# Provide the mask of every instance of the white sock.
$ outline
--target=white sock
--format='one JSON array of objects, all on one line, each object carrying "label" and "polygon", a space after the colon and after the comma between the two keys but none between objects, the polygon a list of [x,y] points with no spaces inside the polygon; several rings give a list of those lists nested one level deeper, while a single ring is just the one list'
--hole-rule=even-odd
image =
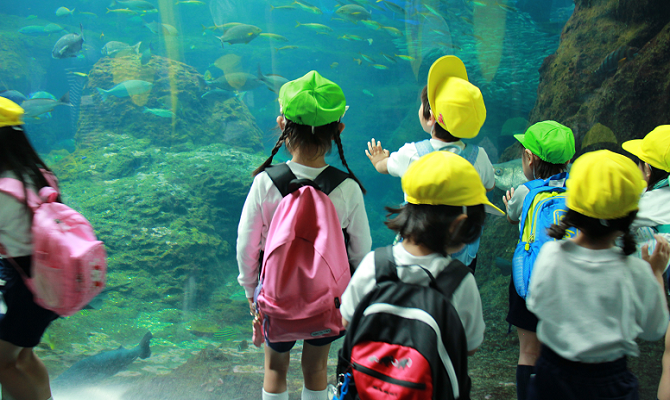
[{"label": "white sock", "polygon": [[263,388],[262,393],[262,400],[287,400],[289,399],[288,390],[282,393],[270,393],[266,392]]},{"label": "white sock", "polygon": [[314,391],[310,390],[303,386],[303,388],[301,396],[301,400],[327,400],[327,389],[326,389],[319,391]]}]

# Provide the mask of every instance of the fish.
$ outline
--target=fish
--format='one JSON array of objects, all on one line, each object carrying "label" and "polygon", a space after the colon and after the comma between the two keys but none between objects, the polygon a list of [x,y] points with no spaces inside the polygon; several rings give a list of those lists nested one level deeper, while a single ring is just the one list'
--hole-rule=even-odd
[{"label": "fish", "polygon": [[97,18],[97,15],[95,13],[89,12],[79,12],[79,15],[84,15]]},{"label": "fish", "polygon": [[395,37],[402,37],[403,35],[403,33],[398,29],[394,27],[388,26],[382,26],[383,29],[392,36]]},{"label": "fish", "polygon": [[599,143],[612,143],[616,145],[618,144],[616,137],[612,130],[608,127],[600,123],[595,123],[584,136],[581,141],[581,148],[582,150],[586,148],[591,145]]},{"label": "fish", "polygon": [[246,91],[254,89],[261,85],[262,83],[257,77],[251,74],[243,72],[236,72],[223,75],[214,80],[206,80],[207,85],[225,90],[234,91],[238,90],[241,91]]},{"label": "fish", "polygon": [[291,45],[287,45],[289,46],[284,46],[279,48],[275,48],[275,51],[278,52],[282,50],[295,49],[299,48],[297,47],[299,46]]},{"label": "fish", "polygon": [[361,58],[370,63],[372,64],[376,63],[374,62],[376,61],[369,56],[365,54],[359,53],[361,57]]},{"label": "fish", "polygon": [[122,42],[114,41],[107,42],[102,48],[101,53],[102,55],[110,57],[119,57],[128,55],[133,54],[139,55],[139,48],[141,44],[141,41],[132,46]]},{"label": "fish", "polygon": [[145,359],[151,356],[150,340],[153,338],[151,332],[147,332],[143,337],[137,346],[131,349],[126,349],[121,346],[115,350],[103,352],[90,357],[85,358],[77,362],[68,369],[59,375],[51,382],[53,387],[70,389],[74,387],[94,384],[104,379],[112,376],[128,367],[134,361],[138,358]]},{"label": "fish", "polygon": [[388,9],[394,13],[399,14],[405,14],[406,12],[404,8],[388,0],[377,0],[377,3],[382,2],[385,4]]},{"label": "fish", "polygon": [[19,105],[28,98],[20,92],[15,90],[6,90],[1,92],[0,93],[0,97],[3,97],[8,99]]},{"label": "fish", "polygon": [[279,93],[279,89],[286,83],[289,81],[289,80],[280,75],[274,74],[263,75],[261,71],[260,65],[258,65],[258,74],[257,76],[259,81],[263,82],[269,90],[277,94]]},{"label": "fish", "polygon": [[493,164],[495,182],[495,186],[505,192],[511,188],[515,188],[529,181],[524,175],[521,158],[497,164]]},{"label": "fish", "polygon": [[206,92],[202,95],[201,94],[201,98],[209,98],[213,96],[221,96],[227,98],[225,99],[230,98],[235,96],[235,93],[231,91],[216,88]]},{"label": "fish", "polygon": [[387,70],[388,68],[388,66],[380,64],[372,64],[371,66],[374,68],[381,70]]},{"label": "fish", "polygon": [[380,53],[386,60],[390,62],[397,63],[397,62],[393,56],[387,54],[382,52],[383,53]]},{"label": "fish", "polygon": [[376,21],[370,20],[364,20],[360,22],[367,27],[372,29],[375,30],[379,30],[383,25],[380,23]]},{"label": "fish", "polygon": [[35,118],[41,115],[52,111],[56,107],[60,105],[68,106],[72,106],[69,97],[69,92],[66,92],[60,99],[56,100],[49,98],[40,98],[28,99],[22,102],[20,105],[24,110],[24,118]]},{"label": "fish", "polygon": [[32,25],[30,26],[26,26],[21,28],[18,32],[26,35],[33,36],[48,35],[49,33],[44,30],[45,26],[40,26]]},{"label": "fish", "polygon": [[131,9],[147,11],[148,10],[156,10],[155,6],[147,1],[141,0],[113,0],[108,7],[113,7],[119,5],[126,8]]},{"label": "fish", "polygon": [[127,8],[123,9],[111,9],[107,8],[107,13],[116,13],[120,14],[137,15],[137,12],[134,11]]},{"label": "fish", "polygon": [[330,68],[336,68],[339,64],[338,62],[334,62],[330,64]]},{"label": "fish", "polygon": [[82,47],[84,40],[83,31],[83,27],[80,22],[80,33],[70,33],[63,36],[57,41],[52,50],[52,57],[55,59],[60,59],[72,57],[76,57],[78,52],[82,49]]},{"label": "fish", "polygon": [[313,30],[319,33],[326,34],[332,31],[332,28],[329,27],[325,25],[317,23],[303,23],[301,24],[300,22],[296,21],[296,27],[298,27],[303,26]]},{"label": "fish", "polygon": [[363,89],[362,92],[363,93],[366,95],[371,96],[369,97],[374,97],[374,94],[368,90],[367,89]]},{"label": "fish", "polygon": [[142,52],[140,59],[141,65],[145,65],[151,61],[153,49],[152,44],[151,42],[148,47]]},{"label": "fish", "polygon": [[222,47],[224,47],[224,43],[232,44],[247,43],[256,38],[262,32],[261,28],[253,25],[244,24],[240,24],[227,30],[223,35],[219,37]]},{"label": "fish", "polygon": [[363,7],[359,5],[350,4],[339,7],[335,13],[347,20],[354,22],[365,20],[369,20],[371,18],[371,14]]},{"label": "fish", "polygon": [[337,37],[340,39],[348,41],[361,41],[365,40],[361,37],[356,35],[351,35],[345,34]]},{"label": "fish", "polygon": [[214,333],[213,336],[214,338],[226,340],[231,340],[238,335],[234,328],[228,327],[227,327],[223,329]]},{"label": "fish", "polygon": [[261,36],[266,37],[270,39],[282,41],[286,42],[289,40],[285,37],[277,34],[271,33],[260,33],[259,36]]},{"label": "fish", "polygon": [[243,340],[238,344],[237,349],[239,351],[243,351],[247,349],[248,347],[248,342],[247,340]]},{"label": "fish", "polygon": [[496,257],[495,260],[495,265],[500,271],[502,276],[510,276],[512,273],[513,264],[512,262],[501,257]]},{"label": "fish", "polygon": [[497,2],[493,3],[505,11],[514,12],[518,12],[518,9],[514,7],[503,3]]},{"label": "fish", "polygon": [[363,64],[362,63],[362,60],[357,58],[353,58],[353,61],[357,63],[359,65]]},{"label": "fish", "polygon": [[144,107],[143,112],[144,113],[150,113],[157,116],[165,118],[176,118],[176,115],[170,110],[164,109],[152,108]]},{"label": "fish", "polygon": [[175,5],[183,4],[198,5],[207,5],[204,2],[196,0],[180,0],[175,3]]},{"label": "fish", "polygon": [[162,23],[154,22],[148,23],[143,23],[152,33],[157,34],[161,33],[165,36],[175,36],[180,35],[178,31],[173,25]]},{"label": "fish", "polygon": [[612,52],[605,58],[597,69],[593,73],[594,75],[602,77],[607,77],[615,73],[618,68],[624,63],[634,58],[640,50],[637,48],[624,45]]},{"label": "fish", "polygon": [[409,61],[414,61],[415,59],[414,57],[407,55],[403,55],[395,54],[395,56],[404,60]]},{"label": "fish", "polygon": [[[49,99],[54,101],[58,101],[54,95],[48,92],[44,91],[40,91],[32,93],[31,93],[28,98],[29,99]],[[47,119],[52,117],[51,112],[45,112],[47,113],[40,114],[36,116],[33,117],[37,119],[47,118]]]},{"label": "fish", "polygon": [[297,5],[300,8],[305,11],[315,14],[319,15],[323,12],[317,7],[307,3],[308,2],[303,2],[295,0],[293,4]]},{"label": "fish", "polygon": [[59,7],[55,12],[56,16],[60,17],[67,16],[72,16],[75,10],[73,7],[72,11],[65,7]]},{"label": "fish", "polygon": [[151,90],[153,86],[153,84],[149,82],[141,80],[128,80],[118,84],[109,90],[105,90],[98,87],[95,87],[102,98],[103,102],[107,99],[109,95],[113,95],[119,98],[127,97],[140,94],[145,93]]},{"label": "fish", "polygon": [[271,12],[273,10],[294,10],[296,6],[290,5],[276,6],[270,5]]}]

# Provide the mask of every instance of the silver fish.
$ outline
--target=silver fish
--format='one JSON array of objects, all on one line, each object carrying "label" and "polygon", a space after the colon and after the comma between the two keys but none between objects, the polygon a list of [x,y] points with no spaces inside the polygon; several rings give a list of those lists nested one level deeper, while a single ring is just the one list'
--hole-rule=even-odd
[{"label": "silver fish", "polygon": [[57,41],[52,50],[52,57],[55,59],[60,59],[72,57],[76,57],[78,52],[82,49],[82,47],[84,40],[83,31],[83,27],[80,22],[80,34],[73,33],[67,34],[63,36]]},{"label": "silver fish", "polygon": [[24,118],[34,118],[51,111],[58,105],[72,106],[69,97],[69,92],[66,93],[58,100],[47,98],[35,98],[26,100],[21,103],[21,106],[24,110]]}]

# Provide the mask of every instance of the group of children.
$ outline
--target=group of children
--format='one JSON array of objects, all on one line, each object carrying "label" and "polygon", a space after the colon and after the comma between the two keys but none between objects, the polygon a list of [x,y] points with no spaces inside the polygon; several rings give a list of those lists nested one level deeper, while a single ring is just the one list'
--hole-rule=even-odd
[{"label": "group of children", "polygon": [[[661,278],[670,257],[670,247],[663,237],[655,234],[653,252],[645,245],[641,251],[641,259],[628,256],[636,251],[635,228],[646,225],[661,234],[670,233],[670,214],[664,210],[669,203],[670,133],[664,125],[642,140],[626,142],[623,148],[640,158],[638,166],[629,158],[604,150],[585,154],[575,161],[567,181],[567,213],[561,223],[553,225],[550,234],[556,239],[563,239],[567,229],[579,229],[575,237],[545,244],[537,258],[527,299],[519,296],[511,282],[508,321],[517,327],[520,343],[517,382],[518,399],[637,399],[637,380],[626,368],[626,356],[639,354],[635,338],[657,340],[665,333],[668,323],[668,312]],[[454,256],[470,266],[474,274],[477,248],[465,250],[480,239],[486,212],[504,216],[484,195],[494,187],[493,169],[485,150],[462,142],[477,135],[487,115],[480,90],[468,81],[464,64],[455,56],[446,56],[434,62],[422,93],[418,119],[431,140],[407,144],[392,154],[373,138],[365,153],[377,171],[401,177],[406,202],[398,208],[386,208],[390,213],[385,225],[398,233],[401,241],[393,246],[392,254],[398,269],[400,281],[425,286],[430,283],[422,269],[437,276]],[[325,156],[332,140],[337,144],[343,165],[347,166],[340,142],[345,98],[333,82],[330,97],[314,92],[308,96],[311,108],[281,92],[279,98],[282,115],[276,118],[282,133],[271,155],[284,144],[293,157],[287,164],[297,177],[313,178],[326,167]],[[341,185],[341,190],[331,194],[342,228],[356,235],[348,240],[349,263],[356,269],[342,297],[341,312],[345,328],[362,298],[375,287],[375,264],[360,183],[350,171],[350,178]],[[243,211],[238,240],[239,281],[246,291],[252,315],[257,316],[252,300],[259,273],[260,258],[273,212],[282,197],[262,170],[272,162],[272,156],[258,169]],[[567,175],[568,164],[576,153],[572,130],[552,120],[535,124],[517,138],[523,147],[522,168],[529,181]],[[467,349],[470,355],[482,344],[484,332],[481,299],[472,273],[459,286],[451,300],[458,313],[467,337]],[[327,355],[331,342],[344,334],[305,341],[301,362],[305,377],[302,399],[326,399]],[[266,343],[263,399],[288,399],[287,376],[291,343]],[[528,189],[523,186],[508,191],[503,198],[510,223],[518,223]],[[323,77],[313,72],[287,85]],[[308,122],[323,114],[324,107],[331,113],[317,125]],[[664,359],[664,376],[670,373],[670,357]]]},{"label": "group of children", "polygon": [[[670,235],[670,186],[670,126],[660,126],[641,140],[626,141],[622,147],[640,159],[637,166],[629,158],[606,150],[587,153],[575,160],[567,179],[567,214],[549,232],[556,241],[545,244],[537,257],[527,298],[520,297],[510,282],[510,307],[507,320],[517,328],[521,348],[517,370],[518,399],[637,399],[637,380],[626,368],[626,357],[639,355],[635,339],[657,340],[667,331],[668,315],[662,277],[670,259],[670,246],[662,235]],[[391,209],[386,225],[403,239],[392,247],[392,254],[403,282],[426,286],[431,283],[427,276],[438,276],[455,257],[472,269],[450,298],[464,328],[470,355],[484,342],[484,324],[481,301],[474,277],[477,250],[486,214],[505,215],[485,197],[494,186],[493,167],[484,149],[461,141],[475,137],[486,119],[486,110],[480,90],[469,82],[464,64],[455,56],[445,56],[434,62],[421,96],[420,123],[432,139],[408,144],[392,154],[372,138],[366,153],[377,171],[401,177],[406,203]],[[293,157],[286,164],[297,179],[313,180],[328,167],[325,157],[334,142],[349,177],[328,193],[346,237],[347,254],[353,275],[341,298],[342,331],[304,341],[301,361],[304,380],[302,399],[326,399],[328,353],[332,342],[343,336],[360,300],[375,287],[375,267],[370,230],[363,199],[365,189],[347,165],[340,137],[345,127],[342,118],[347,107],[341,87],[313,71],[284,85],[278,96],[282,114],[276,118],[281,134],[269,158],[258,168],[244,206],[238,230],[237,253],[240,285],[244,288],[253,317],[258,317],[253,300],[268,230],[282,195],[266,171],[282,144]],[[47,371],[32,351],[49,323],[57,316],[35,305],[13,266],[0,260],[7,312],[0,322],[0,382],[5,398],[45,400],[50,397]],[[572,130],[554,121],[543,121],[532,126],[516,137],[523,146],[522,165],[527,180],[562,179],[575,152]],[[32,189],[47,186],[43,173],[49,170],[31,146],[22,128],[20,106],[0,97],[0,176],[15,177]],[[28,207],[0,194],[0,239],[4,253],[29,270],[31,249]],[[288,399],[287,376],[291,349],[296,342],[271,342],[266,339],[263,399]],[[509,222],[518,224],[528,188],[522,186],[508,191],[503,198]],[[670,343],[666,344],[659,398],[670,399]],[[653,239],[639,249],[640,258],[629,256],[637,251],[636,236],[642,228],[651,229]],[[566,230],[579,229],[575,237],[564,240]],[[460,398],[470,398],[466,390]]]}]

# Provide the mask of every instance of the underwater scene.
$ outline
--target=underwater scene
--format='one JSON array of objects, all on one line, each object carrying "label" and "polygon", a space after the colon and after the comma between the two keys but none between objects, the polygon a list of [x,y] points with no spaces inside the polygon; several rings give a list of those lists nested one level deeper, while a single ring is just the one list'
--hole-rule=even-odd
[{"label": "underwater scene", "polygon": [[[384,224],[387,206],[396,206],[404,200],[399,179],[377,173],[366,156],[367,142],[374,138],[392,152],[408,143],[428,138],[418,120],[419,97],[432,63],[443,55],[456,55],[464,61],[470,81],[481,89],[487,109],[486,121],[477,137],[467,140],[485,149],[496,169],[496,187],[487,197],[501,208],[503,192],[524,182],[519,147],[513,136],[539,120],[553,119],[573,129],[578,155],[597,149],[619,149],[622,142],[640,137],[670,120],[670,3],[663,0],[25,0],[0,1],[0,94],[24,107],[26,131],[36,149],[59,178],[65,203],[82,213],[91,223],[108,251],[107,288],[85,310],[51,324],[36,351],[49,370],[55,399],[210,399],[225,400],[260,399],[263,380],[263,350],[251,345],[252,325],[244,290],[238,285],[235,247],[240,214],[252,180],[251,172],[267,158],[279,137],[277,92],[283,84],[313,70],[342,86],[348,104],[342,141],[346,160],[368,191],[365,199],[374,248],[392,243],[395,235]],[[488,216],[475,272],[483,303],[486,331],[483,345],[469,360],[473,399],[516,399],[515,372],[520,345],[516,332],[506,321],[512,255],[520,232],[504,218]],[[627,360],[640,382],[640,398],[655,400],[664,346],[662,342],[640,342],[641,356]],[[300,341],[291,355],[289,398],[301,398]],[[95,373],[77,373],[69,368],[85,359],[100,366]],[[333,384],[340,340],[331,347],[329,364]],[[290,156],[282,147],[274,162],[286,161]],[[326,160],[343,169],[336,151]]]}]

